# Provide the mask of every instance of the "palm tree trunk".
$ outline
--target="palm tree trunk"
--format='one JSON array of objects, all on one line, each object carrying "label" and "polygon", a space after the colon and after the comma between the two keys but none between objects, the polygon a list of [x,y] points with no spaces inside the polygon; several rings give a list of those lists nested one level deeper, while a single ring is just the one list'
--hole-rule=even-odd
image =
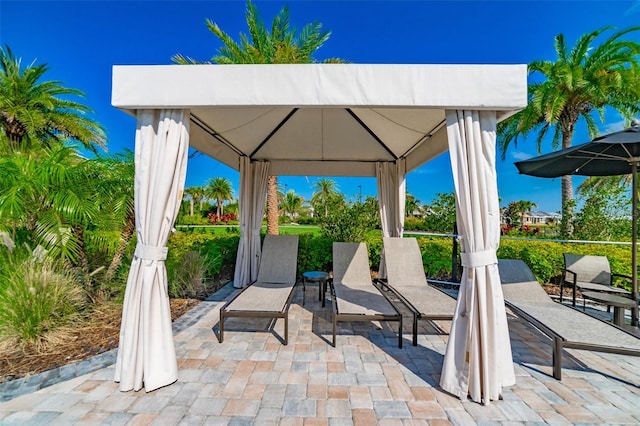
[{"label": "palm tree trunk", "polygon": [[190,216],[193,216],[194,214],[194,201],[192,197],[190,200]]},{"label": "palm tree trunk", "polygon": [[91,277],[89,273],[89,262],[86,250],[86,246],[84,238],[84,228],[81,226],[74,226],[74,232],[78,240],[78,260],[77,262],[84,277],[84,283],[86,290],[92,294],[93,290],[93,283]]},{"label": "palm tree trunk", "polygon": [[121,233],[119,243],[114,255],[105,275],[105,280],[108,281],[112,279],[120,265],[127,247],[135,231],[135,215],[134,211],[128,212],[124,227]]},{"label": "palm tree trunk", "polygon": [[[573,203],[573,193],[572,176],[568,175],[561,178],[562,215],[562,219],[560,232],[564,236],[568,238],[572,237],[573,231]],[[562,133],[562,150],[571,147],[572,139],[574,131],[574,125],[569,125]]]},{"label": "palm tree trunk", "polygon": [[267,183],[267,233],[271,235],[279,235],[278,224],[278,187],[277,176],[269,176]]}]

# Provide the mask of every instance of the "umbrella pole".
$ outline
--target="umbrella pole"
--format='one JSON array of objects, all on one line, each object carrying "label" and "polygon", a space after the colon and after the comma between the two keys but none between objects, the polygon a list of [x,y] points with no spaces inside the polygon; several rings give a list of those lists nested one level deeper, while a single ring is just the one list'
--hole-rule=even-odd
[{"label": "umbrella pole", "polygon": [[638,168],[638,162],[632,162],[632,185],[633,189],[632,200],[632,297],[636,302],[632,311],[631,324],[634,326],[638,326],[639,307],[638,306],[638,282],[637,259],[637,223],[638,209],[637,211],[638,203],[638,178],[637,174]]}]

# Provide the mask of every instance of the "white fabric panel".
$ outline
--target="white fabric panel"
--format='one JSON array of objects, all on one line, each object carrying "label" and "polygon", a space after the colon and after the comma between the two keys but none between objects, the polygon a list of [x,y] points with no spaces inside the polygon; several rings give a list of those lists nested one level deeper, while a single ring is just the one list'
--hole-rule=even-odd
[{"label": "white fabric panel", "polygon": [[487,265],[487,260],[493,262],[500,238],[500,217],[495,164],[496,142],[496,113],[491,111],[447,111],[447,129],[456,196],[458,230],[462,240],[463,258],[468,265],[464,267],[455,313],[445,355],[440,384],[443,389],[462,398],[469,396],[475,401],[487,404],[500,398],[503,387],[516,384],[505,309],[497,262]]},{"label": "white fabric panel", "polygon": [[140,110],[137,116],[137,127],[135,145],[135,176],[134,197],[138,245],[128,276],[123,307],[123,313],[115,374],[115,381],[120,383],[120,391],[139,390],[143,387],[148,392],[170,384],[177,380],[177,365],[172,330],[165,263],[160,258],[166,255],[166,244],[178,212],[184,188],[189,140],[189,112],[181,110]]},{"label": "white fabric panel", "polygon": [[269,173],[269,162],[250,162],[249,157],[240,157],[240,190],[239,207],[240,241],[237,254],[234,278],[234,287],[242,288],[255,281],[257,277],[261,256],[260,233],[266,198],[267,180]]},{"label": "white fabric panel", "polygon": [[270,161],[271,167],[271,173],[275,176],[356,176],[372,177],[376,176],[376,162],[342,161],[299,161],[291,160],[289,161]]},{"label": "white fabric panel", "polygon": [[[400,159],[393,163],[385,162],[377,163],[376,170],[377,174],[378,196],[380,212],[382,233],[383,237],[402,237],[404,228],[405,205],[406,197],[405,159]],[[386,278],[386,269],[383,250],[381,257],[378,275],[381,278]]]},{"label": "white fabric panel", "polygon": [[443,127],[417,147],[407,156],[406,165],[406,169],[407,173],[421,166],[431,160],[448,151],[448,141],[446,129],[446,126]]},{"label": "white fabric panel", "polygon": [[523,108],[527,105],[526,65],[460,65],[334,64],[297,64],[257,65],[177,65],[155,66],[113,66],[112,104],[119,108],[130,109],[176,107],[189,108],[200,106],[331,106],[376,107],[394,106],[484,109],[489,110],[509,110]]},{"label": "white fabric panel", "polygon": [[239,164],[239,154],[223,144],[201,128],[196,123],[191,123],[190,132],[190,146],[200,152],[211,157],[236,170],[238,170]]}]

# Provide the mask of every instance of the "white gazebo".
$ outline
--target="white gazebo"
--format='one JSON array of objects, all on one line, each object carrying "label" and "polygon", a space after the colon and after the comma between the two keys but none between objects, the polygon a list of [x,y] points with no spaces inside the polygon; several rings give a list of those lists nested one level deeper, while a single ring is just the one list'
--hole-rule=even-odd
[{"label": "white gazebo", "polygon": [[240,171],[240,214],[241,234],[234,283],[239,288],[256,279],[260,253],[260,232],[268,175],[376,176],[384,236],[402,236],[406,174],[449,149],[456,193],[459,233],[462,239],[464,272],[442,374],[441,386],[450,393],[486,403],[499,397],[503,387],[515,383],[505,312],[496,260],[500,223],[495,164],[496,123],[527,105],[526,65],[399,65],[309,64],[303,65],[213,65],[113,66],[112,104],[137,116],[135,152],[136,171],[135,192],[138,242],[127,285],[115,378],[122,390],[157,389],[178,379],[170,320],[165,266],[166,243],[182,198],[189,146]]}]

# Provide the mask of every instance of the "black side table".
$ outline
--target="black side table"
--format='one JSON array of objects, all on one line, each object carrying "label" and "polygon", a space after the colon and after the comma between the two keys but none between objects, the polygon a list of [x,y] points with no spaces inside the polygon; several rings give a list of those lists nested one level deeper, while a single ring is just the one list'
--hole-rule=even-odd
[{"label": "black side table", "polygon": [[[624,309],[633,309],[637,302],[631,299],[612,294],[592,291],[582,291],[583,300],[588,299],[614,307],[613,322],[616,325],[621,326],[625,325]],[[583,310],[584,308],[584,302],[583,304]]]},{"label": "black side table", "polygon": [[302,273],[303,281],[302,279],[303,287],[303,307],[305,303],[306,293],[306,282],[317,282],[319,289],[319,299],[322,303],[322,307],[325,307],[325,296],[327,286],[327,282],[329,278],[329,274],[327,272],[317,271],[310,271]]}]

